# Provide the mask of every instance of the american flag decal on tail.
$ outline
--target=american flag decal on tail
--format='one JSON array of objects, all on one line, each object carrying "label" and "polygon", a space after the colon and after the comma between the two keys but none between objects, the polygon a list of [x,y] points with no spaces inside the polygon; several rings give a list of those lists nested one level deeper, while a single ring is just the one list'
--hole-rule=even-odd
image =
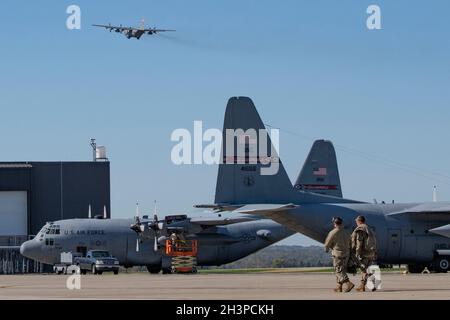
[{"label": "american flag decal on tail", "polygon": [[321,168],[314,168],[313,171],[313,175],[318,176],[326,176],[327,174],[327,168],[323,167],[319,167]]}]

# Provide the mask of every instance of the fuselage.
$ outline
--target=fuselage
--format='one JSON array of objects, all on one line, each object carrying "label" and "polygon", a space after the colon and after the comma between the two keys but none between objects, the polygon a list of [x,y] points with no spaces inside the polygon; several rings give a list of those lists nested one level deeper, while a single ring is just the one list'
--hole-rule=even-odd
[{"label": "fuselage", "polygon": [[280,215],[273,215],[273,220],[286,225],[311,238],[323,243],[328,233],[332,228],[332,217],[339,216],[343,218],[345,227],[351,233],[356,226],[355,219],[358,215],[364,215],[369,226],[375,231],[378,245],[378,262],[387,264],[408,263],[427,263],[433,260],[436,250],[441,249],[450,249],[450,238],[431,233],[429,230],[450,223],[450,215],[444,213],[408,214],[391,214],[405,211],[420,204],[379,204],[357,203],[342,203],[336,204],[324,203],[322,204],[303,204]]},{"label": "fuselage", "polygon": [[[128,266],[142,266],[161,265],[163,246],[155,252],[153,239],[141,241],[139,251],[136,250],[137,234],[129,228],[133,221],[132,219],[73,219],[69,220],[56,221],[51,224],[54,228],[49,228],[50,224],[46,225],[33,240],[25,242],[21,248],[21,253],[28,258],[47,264],[55,264],[60,262],[61,252],[77,252],[84,253],[88,250],[107,250],[118,259],[121,265]],[[197,262],[199,266],[219,265],[235,261],[289,236],[295,232],[269,219],[260,219],[262,220],[251,221],[205,229],[204,231],[187,236],[188,238],[198,240],[198,251]]]},{"label": "fuselage", "polygon": [[129,39],[132,38],[135,38],[140,39],[140,38],[145,32],[145,31],[137,29],[132,29],[134,30],[125,30],[121,32]]}]

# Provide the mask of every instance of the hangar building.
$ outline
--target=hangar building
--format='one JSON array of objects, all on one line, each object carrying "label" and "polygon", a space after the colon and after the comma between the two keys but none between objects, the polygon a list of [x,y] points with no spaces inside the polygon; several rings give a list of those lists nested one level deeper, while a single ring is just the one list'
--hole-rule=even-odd
[{"label": "hangar building", "polygon": [[106,205],[108,219],[110,215],[110,163],[106,161],[92,161],[90,162],[0,162],[0,248],[19,246],[32,235],[36,234],[46,222],[64,219],[77,218],[87,218],[89,205],[91,205],[93,216],[102,214]]}]

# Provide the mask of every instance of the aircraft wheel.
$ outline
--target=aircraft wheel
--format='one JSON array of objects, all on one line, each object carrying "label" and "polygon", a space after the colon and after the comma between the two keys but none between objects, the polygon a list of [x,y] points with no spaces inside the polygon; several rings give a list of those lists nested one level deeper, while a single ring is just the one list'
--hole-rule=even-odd
[{"label": "aircraft wheel", "polygon": [[97,271],[98,276],[99,275],[102,275],[103,273],[103,271]]},{"label": "aircraft wheel", "polygon": [[87,271],[86,270],[82,270],[80,271],[82,275],[86,275]]},{"label": "aircraft wheel", "polygon": [[171,274],[172,272],[173,271],[169,268],[163,268],[162,271],[163,274]]},{"label": "aircraft wheel", "polygon": [[149,273],[153,274],[157,274],[162,270],[161,265],[148,265],[146,266]]},{"label": "aircraft wheel", "polygon": [[425,266],[424,265],[416,264],[409,264],[408,267],[408,272],[414,274],[418,274],[422,272],[425,268]]},{"label": "aircraft wheel", "polygon": [[437,272],[441,273],[445,273],[449,270],[450,266],[450,256],[437,256],[434,263],[434,270]]},{"label": "aircraft wheel", "polygon": [[119,271],[118,270],[114,270],[114,275],[118,275]]}]

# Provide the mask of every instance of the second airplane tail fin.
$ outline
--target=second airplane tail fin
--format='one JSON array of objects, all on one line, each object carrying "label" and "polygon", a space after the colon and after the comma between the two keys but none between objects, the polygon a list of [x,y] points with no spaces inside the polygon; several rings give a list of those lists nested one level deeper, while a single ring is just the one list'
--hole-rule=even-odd
[{"label": "second airplane tail fin", "polygon": [[[229,100],[226,108],[222,138],[222,161],[219,165],[218,177],[216,187],[215,202],[217,206],[229,204],[233,205],[258,204],[290,204],[354,202],[346,199],[299,191],[294,188],[273,145],[264,125],[251,99],[246,97],[234,97]],[[272,132],[273,139],[278,132]],[[318,172],[323,175],[323,170]]]},{"label": "second airplane tail fin", "polygon": [[338,197],[343,197],[342,193],[338,167],[335,150],[331,141],[323,140],[316,140],[311,149],[300,173],[294,186],[299,190],[333,196]]}]

